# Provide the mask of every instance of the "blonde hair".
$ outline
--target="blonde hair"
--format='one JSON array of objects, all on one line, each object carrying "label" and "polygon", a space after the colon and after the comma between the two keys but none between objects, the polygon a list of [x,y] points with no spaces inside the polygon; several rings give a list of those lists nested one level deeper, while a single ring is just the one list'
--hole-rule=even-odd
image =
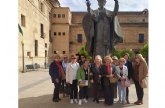
[{"label": "blonde hair", "polygon": [[113,61],[110,55],[108,55],[104,57],[104,61],[109,60],[110,60],[111,64]]},{"label": "blonde hair", "polygon": [[52,57],[52,59],[60,58],[62,57],[58,54],[53,54]]},{"label": "blonde hair", "polygon": [[[96,55],[95,58],[95,59],[98,58],[100,62],[101,65],[102,63],[102,59],[100,55]],[[94,61],[95,61],[95,60],[94,59]]]},{"label": "blonde hair", "polygon": [[139,60],[140,59],[141,62],[146,62],[142,55],[143,54],[136,54],[135,58],[136,56]]}]

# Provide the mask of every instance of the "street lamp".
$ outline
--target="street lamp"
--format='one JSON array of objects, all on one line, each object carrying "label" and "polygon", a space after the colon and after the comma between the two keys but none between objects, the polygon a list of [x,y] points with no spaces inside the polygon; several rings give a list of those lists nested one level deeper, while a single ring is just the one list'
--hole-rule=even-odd
[{"label": "street lamp", "polygon": [[23,74],[25,72],[24,63],[24,47],[23,36],[22,38],[22,43],[21,41],[22,47],[22,60],[23,72],[22,70]]}]

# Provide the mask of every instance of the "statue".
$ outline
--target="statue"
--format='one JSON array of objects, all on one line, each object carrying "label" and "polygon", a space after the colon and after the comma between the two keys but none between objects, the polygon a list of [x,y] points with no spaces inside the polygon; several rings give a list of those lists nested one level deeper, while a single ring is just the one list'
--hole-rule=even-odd
[{"label": "statue", "polygon": [[90,8],[90,4],[89,0],[86,0],[87,9],[88,13],[84,16],[82,24],[83,24],[83,28],[86,36],[87,41],[86,45],[86,49],[93,57],[96,55],[100,55],[103,57],[113,52],[114,50],[114,46],[118,43],[123,41],[122,34],[121,36],[121,31],[117,16],[116,17],[118,10],[119,6],[117,0],[113,0],[115,1],[115,5],[114,10],[113,12],[108,10],[104,8],[105,3],[106,5],[106,0],[97,0],[98,2],[99,7],[97,10],[93,10]]}]

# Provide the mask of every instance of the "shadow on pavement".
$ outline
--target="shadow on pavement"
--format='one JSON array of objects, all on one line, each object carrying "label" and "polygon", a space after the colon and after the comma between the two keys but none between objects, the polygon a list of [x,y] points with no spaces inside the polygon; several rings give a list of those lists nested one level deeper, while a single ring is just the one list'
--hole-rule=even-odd
[{"label": "shadow on pavement", "polygon": [[52,96],[51,94],[49,95],[45,95],[37,97],[33,97],[23,98],[19,99],[19,108],[74,108],[72,107],[77,108],[101,108],[99,107],[104,108],[110,107],[113,108],[121,108],[126,107],[133,106],[133,104],[125,105],[124,105],[114,102],[114,105],[110,106],[105,106],[103,102],[100,102],[99,104],[92,102],[92,99],[91,98],[89,99],[87,104],[82,103],[84,104],[81,106],[78,105],[74,103],[75,104],[70,104],[69,101],[69,97],[61,98],[62,100],[60,102],[56,103],[52,102]]}]

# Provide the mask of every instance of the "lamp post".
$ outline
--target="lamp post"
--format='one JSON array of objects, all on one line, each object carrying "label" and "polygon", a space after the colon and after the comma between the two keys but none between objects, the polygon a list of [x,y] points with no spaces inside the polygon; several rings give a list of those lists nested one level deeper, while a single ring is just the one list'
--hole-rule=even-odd
[{"label": "lamp post", "polygon": [[22,60],[23,72],[22,70],[23,74],[25,72],[24,63],[24,46],[23,37],[22,40]]}]

